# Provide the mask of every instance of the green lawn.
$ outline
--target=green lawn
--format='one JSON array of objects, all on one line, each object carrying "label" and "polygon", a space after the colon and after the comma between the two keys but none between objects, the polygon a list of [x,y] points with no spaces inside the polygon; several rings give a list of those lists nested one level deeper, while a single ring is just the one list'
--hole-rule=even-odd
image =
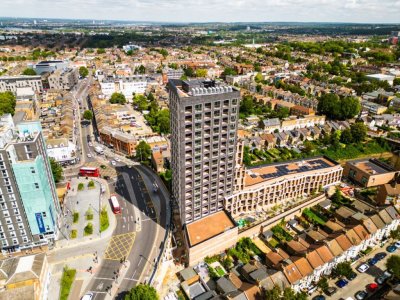
[{"label": "green lawn", "polygon": [[70,292],[70,290],[76,274],[76,270],[74,269],[69,269],[66,265],[63,270],[63,272],[61,280],[60,297],[59,299],[62,300],[67,300]]},{"label": "green lawn", "polygon": [[103,207],[100,214],[100,232],[102,232],[106,230],[109,226],[109,222],[108,215],[106,207]]}]

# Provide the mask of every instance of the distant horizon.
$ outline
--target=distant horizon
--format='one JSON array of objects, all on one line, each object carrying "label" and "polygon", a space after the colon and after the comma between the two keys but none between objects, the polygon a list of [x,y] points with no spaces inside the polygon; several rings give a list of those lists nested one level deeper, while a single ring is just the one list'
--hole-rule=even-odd
[{"label": "distant horizon", "polygon": [[79,0],[2,0],[2,14],[14,18],[82,20],[132,22],[185,24],[202,23],[311,23],[386,24],[399,24],[400,8],[400,0],[282,0],[278,1],[274,0],[184,0],[116,0],[112,1],[100,0],[88,0],[83,2]]},{"label": "distant horizon", "polygon": [[143,20],[111,19],[79,18],[59,18],[42,16],[38,17],[10,16],[0,16],[0,20],[8,19],[35,20],[41,22],[45,20],[69,21],[102,22],[108,22],[139,23],[167,24],[175,24],[179,25],[188,24],[188,25],[195,24],[251,24],[259,25],[266,24],[305,24],[340,25],[400,25],[400,22],[357,22],[335,21],[197,21],[165,21],[147,20]]}]

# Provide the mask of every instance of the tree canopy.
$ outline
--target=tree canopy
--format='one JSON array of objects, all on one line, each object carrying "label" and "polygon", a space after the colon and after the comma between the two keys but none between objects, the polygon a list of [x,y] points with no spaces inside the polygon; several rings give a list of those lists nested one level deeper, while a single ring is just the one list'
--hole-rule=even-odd
[{"label": "tree canopy", "polygon": [[63,170],[61,166],[54,158],[50,158],[50,164],[54,180],[56,183],[60,181],[62,178]]},{"label": "tree canopy", "polygon": [[144,141],[140,141],[135,150],[136,150],[136,158],[141,161],[145,161],[149,159],[152,151],[150,145],[148,144]]},{"label": "tree canopy", "polygon": [[86,121],[87,120],[91,121],[93,118],[93,114],[91,110],[85,110],[83,114],[83,117]]},{"label": "tree canopy", "polygon": [[354,97],[345,97],[341,98],[337,95],[332,93],[322,95],[319,99],[318,106],[318,112],[327,116],[332,119],[340,120],[344,120],[352,118],[357,115],[358,115],[361,109],[361,105],[359,100]]},{"label": "tree canopy", "polygon": [[398,279],[400,279],[400,256],[398,255],[392,255],[387,259],[386,264],[386,268],[393,273],[394,277]]},{"label": "tree canopy", "polygon": [[207,69],[197,69],[195,73],[196,75],[196,77],[199,77],[203,78],[207,77],[208,72]]},{"label": "tree canopy", "polygon": [[31,68],[26,68],[22,73],[22,75],[37,75],[36,71]]},{"label": "tree canopy", "polygon": [[84,78],[88,76],[89,72],[87,68],[83,66],[82,65],[79,69],[79,73],[82,78]]},{"label": "tree canopy", "polygon": [[0,93],[0,115],[6,114],[8,113],[14,116],[16,103],[16,98],[14,94],[12,92],[8,91],[6,92]]},{"label": "tree canopy", "polygon": [[110,103],[113,104],[124,104],[126,103],[126,99],[124,95],[122,93],[118,93],[116,92],[112,94],[110,98]]},{"label": "tree canopy", "polygon": [[130,290],[125,296],[125,300],[158,300],[159,298],[156,289],[148,285],[142,284],[140,284]]}]

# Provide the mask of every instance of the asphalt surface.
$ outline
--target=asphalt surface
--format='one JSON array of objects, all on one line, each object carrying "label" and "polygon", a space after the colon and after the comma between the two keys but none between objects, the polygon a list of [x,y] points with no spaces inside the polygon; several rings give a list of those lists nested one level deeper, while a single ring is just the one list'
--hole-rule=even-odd
[{"label": "asphalt surface", "polygon": [[[121,166],[116,168],[119,174],[114,187],[111,183],[110,192],[116,194],[122,208],[122,214],[117,216],[117,225],[113,233],[113,237],[126,234],[137,230],[134,243],[129,253],[126,257],[130,264],[129,268],[123,278],[116,278],[116,275],[123,262],[121,260],[105,259],[101,265],[99,270],[89,285],[86,291],[91,291],[95,293],[95,299],[104,299],[106,296],[107,288],[117,284],[119,288],[117,295],[117,299],[123,299],[124,293],[139,283],[148,282],[151,272],[155,265],[157,256],[159,255],[165,233],[165,229],[167,220],[167,215],[163,213],[159,216],[153,203],[152,198],[154,191],[147,188],[144,181],[146,177],[152,181],[154,174],[150,171],[141,166],[136,166],[129,168],[125,166]],[[161,212],[166,212],[166,208],[167,202],[162,193],[158,192],[157,193],[161,201]],[[164,224],[164,228],[157,223]],[[140,225],[137,223],[138,217]]]},{"label": "asphalt surface", "polygon": [[[123,212],[117,216],[117,224],[110,241],[111,249],[106,249],[106,255],[90,283],[85,290],[94,292],[94,299],[105,299],[111,286],[119,286],[116,299],[123,299],[126,292],[139,283],[143,283],[149,281],[158,262],[160,251],[163,247],[163,241],[168,227],[170,211],[168,192],[164,189],[160,178],[151,170],[143,166],[136,166],[128,167],[122,163],[118,163],[115,167],[117,174],[117,178],[112,178],[109,182],[110,194],[116,194]],[[88,162],[93,162],[99,159],[94,153],[94,149],[88,142],[93,142],[97,136],[96,119],[92,120],[92,124],[88,126],[81,126],[81,113],[87,109],[92,109],[88,93],[88,89],[92,81],[90,76],[87,80],[80,82],[73,94],[80,107],[80,112],[77,117],[79,128],[78,146],[81,152],[81,163]],[[64,171],[66,179],[78,175],[80,166],[73,166]],[[124,257],[129,263],[129,268],[123,278],[116,276],[123,263]],[[152,184],[156,181],[161,188],[157,192],[153,191]],[[87,153],[92,154],[88,157]]]}]

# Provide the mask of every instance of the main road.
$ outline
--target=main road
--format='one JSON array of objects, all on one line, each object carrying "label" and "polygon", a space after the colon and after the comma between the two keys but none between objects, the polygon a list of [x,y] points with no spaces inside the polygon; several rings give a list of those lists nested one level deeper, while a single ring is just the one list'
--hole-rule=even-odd
[{"label": "main road", "polygon": [[[128,166],[119,162],[115,168],[118,175],[109,184],[110,194],[116,194],[122,209],[121,215],[117,215],[117,224],[102,261],[85,291],[95,293],[94,299],[105,299],[110,291],[118,288],[116,297],[122,299],[126,292],[139,283],[148,283],[151,279],[163,249],[164,241],[170,220],[170,206],[169,201],[170,197],[161,180],[154,172],[146,167],[137,164]],[[82,150],[82,162],[96,160],[98,156],[86,157],[91,150],[87,136],[94,142],[93,131],[97,130],[96,126],[81,127],[79,119],[80,146]],[[90,78],[78,87],[75,96],[82,110],[92,109],[90,101],[86,102],[87,90],[92,82]],[[68,169],[66,178],[78,174],[78,167]],[[129,266],[123,277],[119,271],[124,263]],[[160,188],[156,192],[152,189],[155,181]]]}]

